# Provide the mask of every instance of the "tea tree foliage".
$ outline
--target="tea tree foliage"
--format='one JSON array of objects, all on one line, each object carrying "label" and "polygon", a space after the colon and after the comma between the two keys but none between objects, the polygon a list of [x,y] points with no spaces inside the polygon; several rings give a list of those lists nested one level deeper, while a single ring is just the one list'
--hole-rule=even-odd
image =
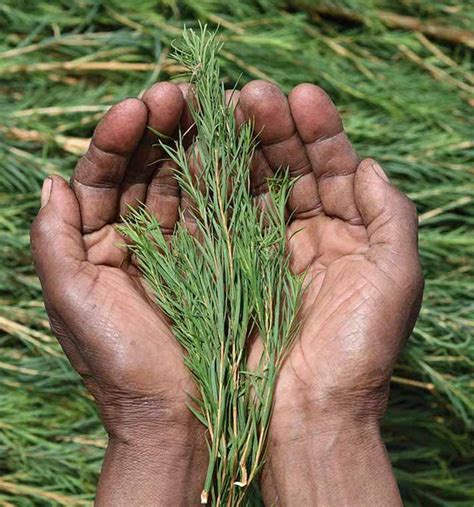
[{"label": "tea tree foliage", "polygon": [[31,263],[28,230],[38,208],[41,182],[48,174],[59,173],[67,179],[98,122],[109,106],[181,71],[166,56],[171,41],[181,34],[183,23],[197,27],[197,20],[221,26],[219,33],[226,46],[220,56],[222,76],[229,88],[240,78],[241,85],[254,78],[273,79],[287,92],[302,81],[321,85],[337,103],[349,135],[359,154],[379,159],[393,182],[415,200],[420,217],[420,248],[426,283],[422,313],[394,372],[388,412],[383,421],[383,431],[405,506],[440,505],[472,506],[474,502],[473,466],[474,362],[474,272],[472,260],[474,254],[472,161],[474,157],[472,99],[465,86],[473,84],[472,50],[464,44],[447,44],[437,37],[380,23],[377,10],[395,12],[424,24],[472,30],[474,15],[473,3],[420,1],[395,3],[388,0],[343,0],[344,8],[362,21],[356,23],[318,12],[342,7],[334,2],[263,0],[196,0],[95,1],[3,0],[0,4],[0,106],[2,113],[0,131],[0,400],[0,502],[28,507],[39,505],[91,505],[107,439],[93,403],[50,333],[42,302],[41,291]]},{"label": "tea tree foliage", "polygon": [[[221,45],[215,34],[209,34],[205,26],[200,32],[185,30],[181,41],[175,47],[174,58],[189,71],[197,103],[190,105],[197,132],[192,150],[185,150],[182,133],[176,145],[162,144],[168,157],[178,166],[175,176],[192,206],[190,212],[196,227],[193,235],[187,230],[183,213],[169,244],[162,232],[157,219],[142,208],[125,217],[121,229],[132,241],[131,248],[160,308],[170,319],[175,336],[185,350],[184,360],[199,390],[199,397],[192,397],[190,409],[208,429],[209,465],[201,499],[202,503],[210,501],[212,505],[238,505],[242,503],[263,462],[266,437],[271,414],[273,392],[279,368],[297,330],[296,317],[302,289],[302,277],[291,274],[286,247],[286,224],[285,205],[291,183],[284,170],[279,178],[269,182],[271,203],[263,212],[250,193],[250,170],[254,144],[251,124],[236,125],[233,105],[227,105],[217,58]],[[257,365],[249,365],[249,348],[260,339],[263,351]]]}]

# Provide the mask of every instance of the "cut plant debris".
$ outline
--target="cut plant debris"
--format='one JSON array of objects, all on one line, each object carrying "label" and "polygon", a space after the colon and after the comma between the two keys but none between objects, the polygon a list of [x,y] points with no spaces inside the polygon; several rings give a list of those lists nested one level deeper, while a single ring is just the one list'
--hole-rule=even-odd
[{"label": "cut plant debris", "polygon": [[80,0],[2,0],[0,8],[0,505],[28,506],[91,505],[107,440],[93,403],[49,331],[39,287],[30,259],[28,230],[38,208],[41,182],[48,174],[57,173],[69,178],[79,155],[86,149],[93,129],[110,105],[128,96],[137,96],[158,80],[179,79],[180,68],[169,58],[170,42],[180,36],[183,25],[198,28],[198,20],[217,27],[225,45],[218,59],[227,89],[255,78],[275,80],[286,93],[302,81],[321,85],[336,102],[349,136],[359,154],[379,159],[392,181],[415,201],[420,217],[420,248],[426,283],[422,313],[395,369],[383,431],[405,506],[472,506],[474,502],[474,384],[471,376],[474,365],[474,259],[473,102],[474,71],[472,49],[474,9],[470,1],[312,0],[199,0],[120,0]]},{"label": "cut plant debris", "polygon": [[[193,147],[187,151],[182,132],[176,145],[160,143],[176,167],[175,176],[190,205],[185,216],[184,212],[169,243],[156,218],[143,209],[133,210],[126,216],[120,230],[130,238],[138,266],[153,292],[159,307],[171,321],[173,332],[185,351],[184,359],[201,395],[192,399],[190,409],[208,429],[209,465],[200,503],[215,505],[242,505],[263,463],[266,439],[272,408],[272,397],[279,368],[297,330],[296,318],[302,290],[302,277],[291,274],[286,247],[286,223],[285,206],[291,182],[283,170],[281,177],[269,182],[271,205],[263,212],[250,192],[250,169],[254,146],[251,123],[236,126],[232,101],[227,105],[224,85],[221,80],[218,56],[221,45],[215,33],[209,33],[204,25],[199,32],[186,28],[181,39],[175,46],[174,59],[189,72],[196,102],[189,104],[196,130]],[[248,363],[250,348],[256,339],[261,340],[263,350],[256,369]],[[192,233],[186,224],[190,219],[193,224]]]}]

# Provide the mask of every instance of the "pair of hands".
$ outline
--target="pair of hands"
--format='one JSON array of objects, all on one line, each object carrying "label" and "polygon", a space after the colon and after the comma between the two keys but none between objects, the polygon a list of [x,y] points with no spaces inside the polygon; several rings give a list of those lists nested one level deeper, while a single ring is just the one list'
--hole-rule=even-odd
[{"label": "pair of hands", "polygon": [[[288,203],[292,218],[288,226],[288,246],[294,271],[308,271],[308,283],[301,309],[302,329],[281,371],[277,386],[266,461],[261,480],[266,505],[399,505],[400,497],[379,431],[379,422],[386,408],[391,371],[402,346],[413,327],[419,311],[423,285],[417,250],[417,220],[415,206],[389,182],[381,167],[371,159],[360,161],[345,133],[336,108],[323,90],[311,84],[298,85],[287,98],[274,84],[254,80],[230,98],[239,102],[235,111],[239,121],[253,120],[260,142],[252,166],[252,189],[257,199],[266,200],[266,179],[283,165],[298,177]],[[171,137],[191,127],[192,121],[187,104],[190,87],[161,81],[149,89],[141,100],[129,98],[112,107],[96,128],[89,150],[78,162],[70,186],[58,176],[47,178],[42,189],[42,207],[31,229],[32,249],[53,331],[95,400],[110,438],[95,502],[100,505],[193,505],[198,502],[207,462],[204,430],[186,407],[187,393],[195,389],[182,360],[182,352],[168,324],[147,293],[136,267],[125,251],[117,246],[123,241],[113,226],[131,203],[144,202],[157,217],[166,233],[171,235],[181,207],[187,206],[149,127]]]}]

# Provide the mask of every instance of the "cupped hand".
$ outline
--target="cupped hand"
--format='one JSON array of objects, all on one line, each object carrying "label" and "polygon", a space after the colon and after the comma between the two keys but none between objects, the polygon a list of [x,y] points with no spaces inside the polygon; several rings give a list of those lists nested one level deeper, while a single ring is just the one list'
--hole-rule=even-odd
[{"label": "cupped hand", "polygon": [[[376,426],[385,409],[391,370],[418,314],[423,286],[417,251],[417,223],[414,205],[390,183],[380,166],[370,159],[361,162],[348,140],[334,106],[322,89],[309,84],[296,87],[287,99],[275,85],[258,81],[246,85],[240,94],[233,94],[240,120],[253,120],[261,144],[253,160],[252,189],[258,198],[266,203],[268,188],[265,180],[284,166],[297,178],[288,203],[289,214],[288,243],[294,272],[306,272],[306,289],[301,310],[301,331],[282,370],[277,385],[269,446],[269,468],[277,477],[286,458],[278,446],[290,448],[292,442],[311,437],[313,433],[330,433],[330,427],[361,420]],[[185,405],[187,396],[194,388],[182,360],[182,353],[165,319],[147,295],[146,289],[114,226],[128,206],[143,201],[159,220],[166,234],[172,234],[180,206],[185,207],[168,163],[158,161],[162,155],[148,126],[170,137],[180,128],[187,130],[191,122],[181,89],[169,83],[159,83],[146,93],[142,101],[129,98],[113,107],[98,126],[87,154],[79,161],[70,186],[58,176],[47,179],[42,192],[42,208],[32,228],[33,252],[53,330],[70,360],[97,401],[106,429],[113,438],[127,442],[171,428],[177,429],[170,441],[183,439],[197,423]],[[267,491],[276,487],[270,478],[266,483]]]},{"label": "cupped hand", "polygon": [[[237,113],[241,121],[252,120],[259,135],[260,146],[254,159],[253,184],[255,194],[264,202],[268,201],[266,178],[286,166],[297,179],[288,202],[289,217],[288,244],[293,271],[305,274],[306,287],[300,312],[301,330],[281,371],[276,390],[269,446],[269,475],[278,476],[278,484],[269,479],[273,502],[285,492],[296,456],[284,453],[296,442],[309,442],[314,438],[340,440],[334,433],[350,431],[361,423],[364,429],[376,427],[385,411],[392,369],[403,345],[414,325],[420,309],[423,283],[417,248],[417,216],[415,207],[409,199],[392,185],[380,165],[370,159],[361,161],[349,141],[335,107],[323,89],[310,84],[299,85],[286,97],[275,85],[261,81],[248,83],[241,91]],[[297,481],[315,483],[308,465],[299,469]],[[292,500],[284,505],[313,505],[298,502],[298,493],[292,490]],[[347,505],[340,497],[334,505]],[[354,497],[351,505],[359,505]]]},{"label": "cupped hand", "polygon": [[[167,455],[169,469],[185,469],[185,464],[179,462],[178,455],[188,461],[196,451],[201,456],[205,455],[204,435],[200,425],[186,406],[187,394],[193,392],[194,386],[182,361],[182,351],[173,336],[168,323],[148,296],[141,278],[123,245],[124,239],[116,232],[115,225],[128,208],[142,201],[157,216],[166,234],[171,234],[178,216],[180,194],[168,163],[160,161],[162,154],[152,129],[172,138],[180,127],[189,128],[190,118],[185,99],[186,89],[170,83],[158,83],[145,93],[143,100],[128,98],[112,107],[97,127],[87,153],[79,160],[69,186],[62,178],[54,176],[45,180],[42,193],[42,207],[32,227],[31,238],[34,260],[43,289],[45,304],[53,330],[71,363],[81,376],[96,401],[105,427],[113,441],[140,449],[141,456],[158,443],[162,446],[152,459],[157,463]],[[120,505],[120,499],[107,497],[109,504]],[[194,477],[200,477],[199,471],[193,471]],[[170,451],[174,447],[180,450],[175,453]],[[192,489],[188,482],[186,490]]]}]

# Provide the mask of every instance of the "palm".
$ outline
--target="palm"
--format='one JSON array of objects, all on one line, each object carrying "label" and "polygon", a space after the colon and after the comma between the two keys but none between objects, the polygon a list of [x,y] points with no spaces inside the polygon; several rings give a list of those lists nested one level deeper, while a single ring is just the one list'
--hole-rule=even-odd
[{"label": "palm", "polygon": [[305,273],[306,288],[301,307],[301,331],[280,373],[275,398],[273,431],[282,430],[286,438],[291,429],[285,425],[285,414],[292,415],[302,407],[330,398],[336,403],[349,403],[359,393],[373,392],[378,407],[370,407],[382,414],[390,372],[404,339],[410,332],[418,313],[421,293],[421,279],[416,248],[416,214],[409,200],[386,181],[386,177],[368,160],[361,163],[346,136],[334,105],[322,90],[312,85],[301,85],[293,90],[287,99],[276,86],[257,81],[245,86],[240,95],[239,112],[241,120],[252,119],[259,134],[260,146],[255,157],[252,180],[255,192],[265,203],[267,198],[265,180],[284,166],[297,178],[288,202],[290,217],[287,236],[292,268],[297,273]]},{"label": "palm", "polygon": [[[89,352],[95,359],[87,361],[88,374],[108,384],[108,389],[127,390],[136,396],[152,397],[164,392],[170,399],[177,400],[182,398],[182,394],[187,388],[187,377],[182,361],[181,352],[174,339],[168,324],[147,296],[141,280],[133,266],[124,260],[122,267],[111,267],[112,262],[117,256],[117,243],[122,241],[112,229],[110,224],[94,233],[85,237],[86,251],[92,260],[82,273],[86,276],[81,284],[80,275],[76,278],[76,297],[81,303],[75,306],[71,320],[79,319],[82,333],[95,338],[91,342]],[[94,259],[93,248],[100,248],[102,259]],[[88,246],[94,236],[104,236],[92,246]],[[92,391],[100,386],[89,385]]]},{"label": "palm", "polygon": [[[32,241],[35,260],[44,289],[44,295],[53,328],[73,365],[83,377],[89,389],[97,400],[107,429],[114,431],[114,421],[136,416],[130,403],[151,407],[166,407],[172,420],[186,421],[190,414],[185,405],[186,393],[192,390],[192,383],[183,363],[181,350],[173,336],[166,320],[149,298],[139,273],[131,261],[115,226],[121,215],[138,202],[144,202],[159,218],[165,233],[171,232],[177,218],[180,196],[170,168],[162,162],[160,149],[155,146],[156,138],[147,125],[171,137],[178,129],[181,121],[189,121],[184,113],[185,101],[183,93],[175,84],[159,83],[146,92],[143,101],[127,99],[112,108],[97,127],[88,152],[78,162],[71,182],[74,192],[59,178],[54,178],[58,204],[42,210],[32,230]],[[52,235],[51,224],[56,224],[57,231]],[[147,414],[153,421],[158,414]]]},{"label": "palm", "polygon": [[367,373],[366,365],[370,363],[370,369],[375,370],[386,362],[385,357],[374,363],[375,357],[370,356],[371,349],[375,349],[375,343],[368,344],[365,338],[368,329],[379,325],[380,317],[373,305],[375,299],[382,297],[390,282],[382,272],[364,256],[369,248],[367,231],[363,225],[350,225],[341,220],[320,216],[305,220],[297,220],[289,226],[289,245],[292,256],[292,263],[296,272],[306,272],[310,282],[304,293],[301,312],[305,319],[300,335],[282,375],[293,376],[292,382],[304,377],[306,384],[312,384],[315,393],[323,393],[335,386],[342,388],[352,387],[344,384],[354,380],[346,377],[356,368]]},{"label": "palm", "polygon": [[[73,187],[80,202],[86,254],[89,265],[83,272],[86,284],[93,283],[81,307],[74,309],[79,317],[83,314],[87,334],[95,337],[94,344],[98,349],[94,360],[89,362],[93,377],[107,380],[112,388],[129,390],[134,396],[160,396],[182,405],[190,381],[182,361],[182,354],[164,317],[149,298],[138,271],[131,262],[125,247],[118,247],[124,241],[117,232],[113,220],[126,213],[127,206],[146,201],[150,208],[160,214],[164,226],[174,219],[179,200],[177,193],[167,188],[166,168],[155,161],[162,155],[155,146],[156,138],[146,127],[146,119],[149,126],[171,136],[177,129],[183,110],[184,102],[180,89],[165,83],[150,90],[144,99],[149,109],[145,115],[141,102],[133,101],[118,106],[106,116],[96,131],[86,162],[80,160],[73,178]],[[101,195],[97,193],[97,182],[102,183],[111,177],[104,170],[110,171],[113,164],[123,173],[115,175],[122,178],[116,188],[106,184]],[[91,308],[101,308],[94,312]],[[104,153],[108,160],[104,162]]]}]

